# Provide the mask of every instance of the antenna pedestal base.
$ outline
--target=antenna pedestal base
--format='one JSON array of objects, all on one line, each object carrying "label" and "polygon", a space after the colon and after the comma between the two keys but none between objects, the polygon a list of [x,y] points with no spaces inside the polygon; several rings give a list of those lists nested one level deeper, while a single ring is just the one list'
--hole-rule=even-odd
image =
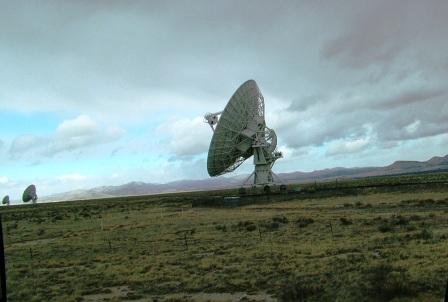
[{"label": "antenna pedestal base", "polygon": [[265,164],[261,165],[259,164],[255,166],[254,177],[254,185],[256,186],[260,185],[273,184],[274,182],[273,176],[270,164]]}]

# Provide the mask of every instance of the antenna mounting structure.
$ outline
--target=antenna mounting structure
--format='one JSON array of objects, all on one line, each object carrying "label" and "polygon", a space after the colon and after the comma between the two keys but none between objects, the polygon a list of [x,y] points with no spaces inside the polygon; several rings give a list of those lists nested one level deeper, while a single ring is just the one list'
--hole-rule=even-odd
[{"label": "antenna mounting structure", "polygon": [[265,108],[264,99],[255,81],[249,79],[238,88],[229,101],[223,111],[215,113],[208,113],[204,116],[205,120],[211,127],[214,132],[209,149],[207,163],[207,169],[210,176],[218,176],[233,171],[241,165],[249,157],[254,156],[254,164],[255,168],[250,177],[254,176],[254,186],[267,185],[271,185],[275,183],[272,168],[276,160],[282,157],[282,153],[277,150],[277,137],[275,131],[267,127],[265,121]]}]

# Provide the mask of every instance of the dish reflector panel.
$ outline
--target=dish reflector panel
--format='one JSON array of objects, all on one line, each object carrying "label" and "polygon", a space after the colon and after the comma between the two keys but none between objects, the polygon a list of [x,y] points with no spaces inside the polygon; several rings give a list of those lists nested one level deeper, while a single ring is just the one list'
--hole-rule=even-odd
[{"label": "dish reflector panel", "polygon": [[234,170],[246,159],[250,157],[253,153],[251,149],[252,139],[258,129],[264,129],[264,100],[256,83],[253,79],[242,84],[233,95],[222,113],[216,126],[209,149],[207,163],[207,169],[210,176],[217,176]]},{"label": "dish reflector panel", "polygon": [[22,198],[23,202],[26,202],[33,201],[33,203],[35,203],[37,199],[36,189],[35,185],[31,184],[33,185],[28,186],[23,193]]},{"label": "dish reflector panel", "polygon": [[[276,150],[277,144],[277,137],[274,130],[266,127],[265,120],[265,110],[263,97],[255,81],[249,80],[241,85],[232,96],[225,108],[223,112],[213,113],[209,113],[204,116],[205,120],[211,127],[214,132],[210,145],[207,162],[207,168],[210,176],[217,176],[235,170],[246,159],[254,155],[254,185],[270,185],[274,183],[274,174],[271,169],[276,160],[282,157],[282,154]],[[221,114],[220,118],[217,117]]]}]

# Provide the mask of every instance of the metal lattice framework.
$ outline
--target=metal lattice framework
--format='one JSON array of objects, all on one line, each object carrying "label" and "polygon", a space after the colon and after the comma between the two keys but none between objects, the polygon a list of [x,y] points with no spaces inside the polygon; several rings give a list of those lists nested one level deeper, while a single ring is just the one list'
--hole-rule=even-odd
[{"label": "metal lattice framework", "polygon": [[[249,80],[242,84],[235,92],[222,112],[205,114],[205,120],[210,125],[214,132],[209,149],[207,163],[208,172],[210,176],[218,176],[233,171],[238,167],[248,158],[254,155],[255,172],[255,184],[268,183],[273,182],[271,168],[276,159],[281,158],[281,153],[276,151],[277,139],[274,131],[266,127],[265,122],[265,112],[264,99],[255,81]],[[264,176],[257,180],[257,171]],[[218,122],[218,114],[222,114],[221,115]]]}]

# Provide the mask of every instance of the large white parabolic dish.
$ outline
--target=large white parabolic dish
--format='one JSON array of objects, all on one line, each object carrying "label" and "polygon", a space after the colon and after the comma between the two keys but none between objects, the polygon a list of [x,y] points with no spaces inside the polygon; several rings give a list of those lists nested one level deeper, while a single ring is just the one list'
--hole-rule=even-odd
[{"label": "large white parabolic dish", "polygon": [[236,169],[245,160],[254,154],[254,165],[255,163],[254,180],[254,184],[268,184],[273,182],[271,167],[277,158],[281,157],[281,153],[276,151],[276,147],[277,139],[274,131],[266,127],[265,122],[265,116],[264,99],[255,81],[253,80],[248,80],[239,87],[230,99],[216,124],[217,117],[216,114],[209,114],[205,116],[206,120],[214,130],[214,132],[209,149],[207,163],[207,169],[210,176],[216,176],[230,172]]}]

